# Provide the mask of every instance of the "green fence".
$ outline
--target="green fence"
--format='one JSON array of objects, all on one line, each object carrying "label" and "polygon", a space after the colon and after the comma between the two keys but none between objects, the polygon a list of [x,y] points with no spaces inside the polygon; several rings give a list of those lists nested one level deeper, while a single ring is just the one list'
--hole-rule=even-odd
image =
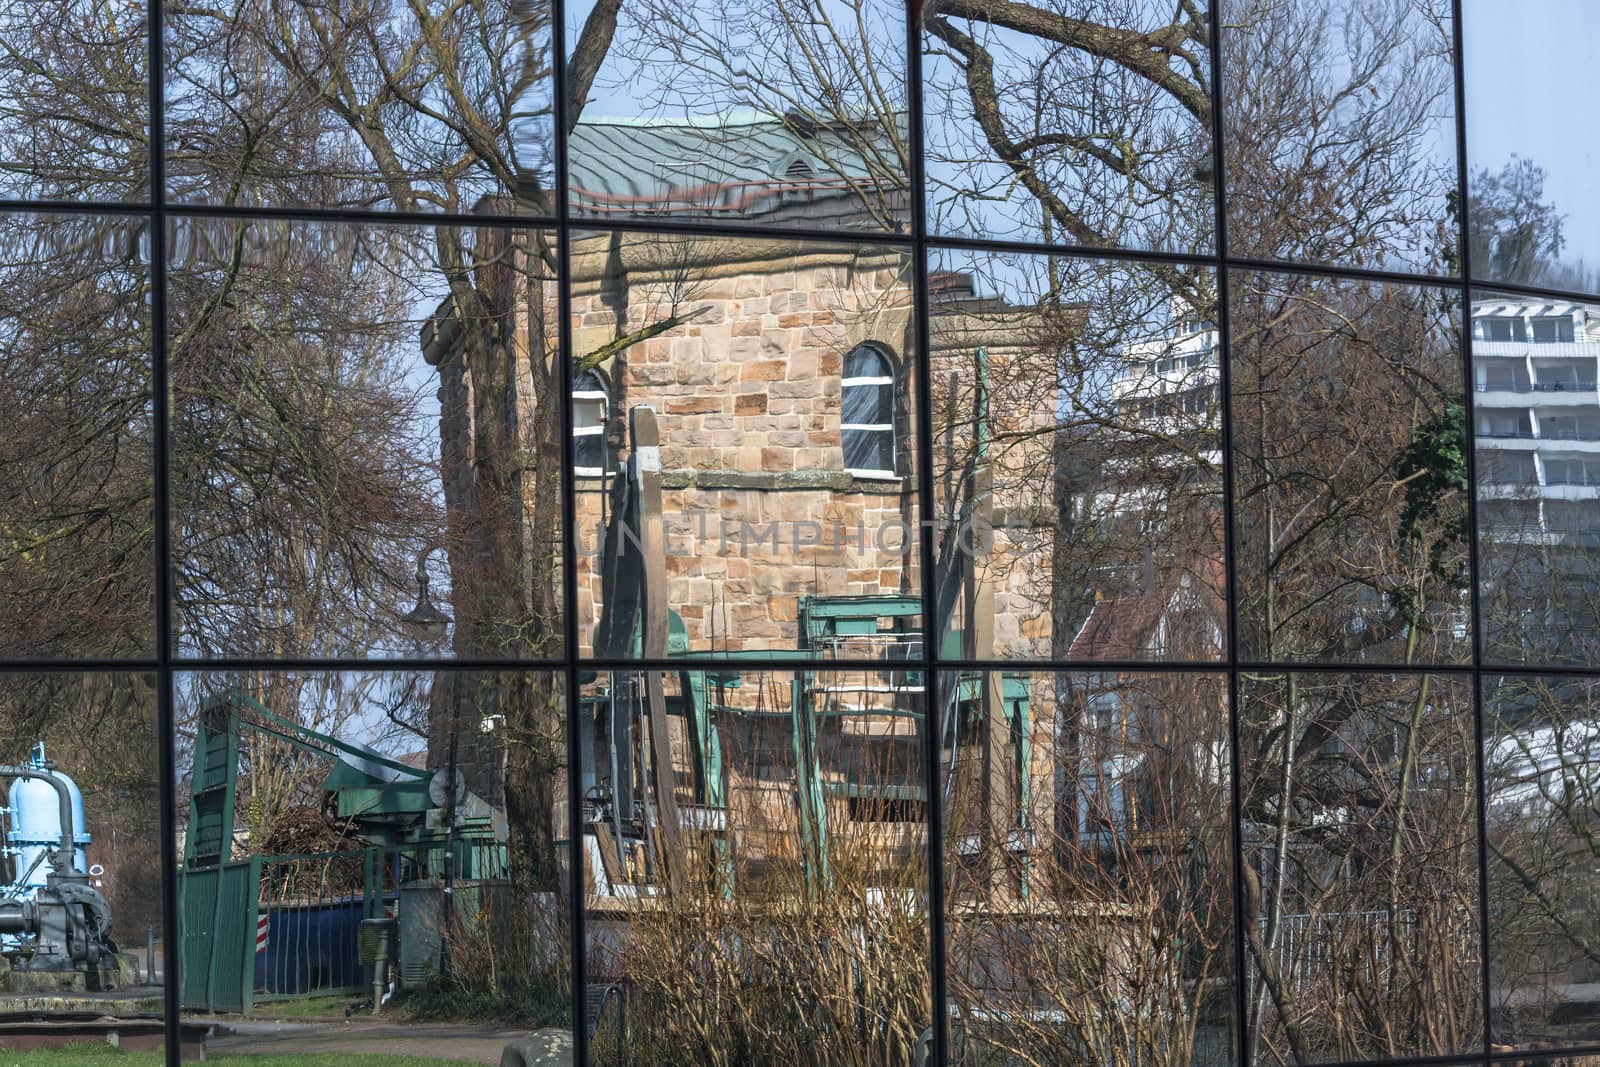
[{"label": "green fence", "polygon": [[[281,856],[257,856],[212,867],[188,870],[180,874],[180,997],[184,1009],[248,1014],[256,1004],[272,1000],[324,995],[354,995],[366,992],[371,975],[358,961],[359,927],[363,919],[397,915],[402,884],[437,881],[442,867],[442,841],[419,845],[375,847],[347,851]],[[504,848],[491,840],[457,840],[454,877],[461,880],[504,877]]]}]

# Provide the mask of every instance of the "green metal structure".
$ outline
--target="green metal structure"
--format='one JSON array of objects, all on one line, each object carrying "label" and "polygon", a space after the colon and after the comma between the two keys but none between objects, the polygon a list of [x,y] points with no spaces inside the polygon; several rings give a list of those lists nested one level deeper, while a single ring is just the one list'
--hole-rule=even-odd
[{"label": "green metal structure", "polygon": [[[195,741],[189,818],[179,882],[181,934],[180,999],[186,1010],[247,1012],[268,994],[257,990],[258,921],[263,915],[263,880],[278,872],[306,868],[315,887],[317,871],[359,869],[359,903],[339,895],[340,904],[365,919],[383,916],[386,894],[409,873],[437,871],[443,864],[444,835],[427,827],[431,772],[404,764],[281,717],[248,695],[235,690],[205,703]],[[333,763],[320,785],[338,817],[353,821],[368,846],[341,852],[232,858],[241,733],[247,730],[278,740]],[[487,812],[480,812],[458,828],[455,865],[458,878],[480,878],[505,869],[504,844],[494,839]],[[361,980],[319,986],[322,993],[360,992]],[[300,889],[310,899],[335,895]]]}]

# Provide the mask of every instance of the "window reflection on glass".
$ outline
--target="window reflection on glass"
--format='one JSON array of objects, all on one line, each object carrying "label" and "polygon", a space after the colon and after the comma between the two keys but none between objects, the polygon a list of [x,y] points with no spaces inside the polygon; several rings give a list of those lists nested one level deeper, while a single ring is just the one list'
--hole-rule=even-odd
[{"label": "window reflection on glass", "polygon": [[0,657],[130,657],[154,653],[154,496],[148,252],[145,223],[128,219],[62,215],[0,215],[0,406],[6,421],[0,440]]},{"label": "window reflection on glass", "polygon": [[1478,279],[1588,292],[1600,291],[1595,265],[1600,255],[1600,215],[1595,209],[1591,183],[1598,162],[1592,139],[1572,134],[1570,115],[1593,108],[1594,87],[1585,70],[1600,46],[1600,33],[1589,5],[1579,0],[1551,0],[1519,8],[1514,18],[1492,0],[1467,0],[1462,4],[1469,217],[1471,228],[1471,270]]},{"label": "window reflection on glass", "polygon": [[587,1010],[601,1019],[591,1051],[595,1063],[819,1063],[864,1066],[915,1062],[914,1050],[925,1050],[931,1021],[928,952],[926,793],[920,742],[925,706],[920,675],[903,670],[771,672],[739,669],[737,653],[729,653],[726,667],[665,672],[597,672],[582,695],[583,853],[590,996]]},{"label": "window reflection on glass", "polygon": [[1595,584],[1594,547],[1600,543],[1600,518],[1594,510],[1600,497],[1600,455],[1593,454],[1600,435],[1600,307],[1568,301],[1479,292],[1472,301],[1474,402],[1477,414],[1476,453],[1480,599],[1486,658],[1496,662],[1590,665],[1600,653],[1600,603]]},{"label": "window reflection on glass", "polygon": [[776,0],[754,7],[742,0],[632,0],[623,4],[589,1],[568,5],[568,47],[573,69],[568,182],[573,213],[590,219],[668,218],[818,229],[906,230],[908,221],[904,5],[897,0]]},{"label": "window reflection on glass", "polygon": [[1210,32],[1204,3],[1161,4],[1140,0],[1094,0],[1090,3],[1039,0],[1021,5],[928,4],[923,7],[925,130],[929,230],[937,234],[1005,239],[1044,244],[1111,245],[1143,250],[1203,251],[1213,246],[1215,173],[1210,132]]},{"label": "window reflection on glass", "polygon": [[579,610],[584,653],[601,658],[765,651],[815,658],[857,657],[901,659],[920,655],[922,635],[912,398],[915,394],[912,270],[907,252],[893,246],[584,231],[572,240],[574,369],[581,384],[591,371],[605,373],[612,429],[602,438],[585,408],[599,399],[575,393],[579,442],[610,440],[614,476],[580,481],[577,496]]},{"label": "window reflection on glass", "polygon": [[1453,206],[1456,178],[1452,25],[1449,0],[1420,0],[1414,3],[1362,0],[1217,0],[1223,41],[1225,149],[1230,249],[1238,255],[1338,266],[1404,270],[1430,274],[1458,273],[1458,218]]},{"label": "window reflection on glass", "polygon": [[1236,1062],[1233,915],[1226,692],[1223,677],[1208,674],[972,673],[946,675],[940,691],[952,1063],[1183,1063],[1219,1067]]},{"label": "window reflection on glass", "polygon": [[1224,646],[1219,379],[1214,273],[1205,268],[940,250],[930,264],[934,462],[939,605],[944,654],[966,658],[1031,658],[1114,661],[1218,659]]},{"label": "window reflection on glass", "polygon": [[[10,673],[0,676],[0,827],[6,846],[0,857],[0,1007],[16,1040],[16,1020],[32,1018],[45,1022],[29,1035],[70,1034],[82,1048],[113,1035],[130,1054],[162,1048],[161,981],[177,948],[162,927],[162,913],[161,810],[155,677],[145,674],[87,673]],[[200,1034],[185,1033],[186,1057],[195,1059]],[[12,1051],[7,1056],[18,1061],[46,1053]],[[95,1003],[95,1012],[84,1014],[84,1003]]]},{"label": "window reflection on glass", "polygon": [[1251,659],[1361,660],[1403,664],[1463,661],[1471,649],[1467,531],[1466,418],[1455,317],[1460,304],[1450,291],[1307,275],[1237,272],[1232,287],[1232,429],[1241,656]]},{"label": "window reflection on glass", "polygon": [[0,75],[0,197],[39,200],[104,201],[149,200],[149,100],[147,23],[144,6],[134,0],[32,0],[0,6],[0,46],[7,58]]},{"label": "window reflection on glass", "polygon": [[[208,672],[177,675],[180,968],[179,1006],[186,1017],[339,1009],[339,1053],[388,1058],[399,1042],[410,1056],[445,1059],[461,1050],[461,1032],[408,1031],[404,1006],[469,1001],[485,1012],[514,1014],[533,1039],[566,1044],[571,1038],[570,899],[564,694],[559,674],[521,671],[443,672]],[[269,1030],[235,1035],[212,1032],[207,1051],[296,1054],[306,1033]],[[386,1023],[375,1031],[348,1022],[374,1016]]]},{"label": "window reflection on glass", "polygon": [[1600,684],[1591,677],[1507,676],[1484,679],[1486,828],[1489,865],[1490,969],[1493,1043],[1502,1051],[1548,1048],[1600,1040],[1590,993],[1600,976],[1600,878],[1594,863],[1600,829],[1600,719],[1595,712]]},{"label": "window reflection on glass", "polygon": [[412,212],[472,213],[487,198],[521,214],[553,215],[553,113],[550,59],[551,12],[547,0],[444,5],[369,4],[328,6],[311,0],[242,0],[228,5],[170,5],[166,10],[166,166],[170,201],[235,206],[359,208]]},{"label": "window reflection on glass", "polygon": [[1469,1053],[1481,1047],[1483,1022],[1478,916],[1479,880],[1472,687],[1468,679],[1442,675],[1257,673],[1244,679],[1240,687],[1241,803],[1245,864],[1241,925],[1247,948],[1247,1032],[1258,1062],[1310,1063]]},{"label": "window reflection on glass", "polygon": [[[555,657],[560,652],[561,394],[555,382],[553,239],[545,230],[405,227],[190,218],[177,226],[169,263],[175,584],[179,649],[194,655]],[[434,634],[410,632],[406,619],[426,594],[450,605],[454,627]]]}]

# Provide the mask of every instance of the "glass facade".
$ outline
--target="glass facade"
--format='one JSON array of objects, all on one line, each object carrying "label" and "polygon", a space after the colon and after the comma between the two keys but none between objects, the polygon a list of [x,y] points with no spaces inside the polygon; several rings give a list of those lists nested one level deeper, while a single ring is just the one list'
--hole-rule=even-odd
[{"label": "glass facade", "polygon": [[0,8],[0,786],[0,1041],[116,1042],[133,1057],[274,1056],[273,1062],[581,1064],[1196,1067],[1600,1062],[1600,279],[1584,115],[1600,23],[1583,0],[1008,0],[509,0],[421,2],[29,0]]}]

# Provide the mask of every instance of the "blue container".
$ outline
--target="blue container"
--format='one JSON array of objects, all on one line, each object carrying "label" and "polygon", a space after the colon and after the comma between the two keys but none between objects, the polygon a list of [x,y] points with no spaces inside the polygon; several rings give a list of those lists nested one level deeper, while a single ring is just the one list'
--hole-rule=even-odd
[{"label": "blue container", "polygon": [[364,985],[364,970],[359,960],[359,927],[364,916],[363,897],[358,895],[304,904],[261,904],[260,915],[267,919],[266,946],[255,955],[254,984],[258,994],[305,994],[323,990],[358,989]]}]

